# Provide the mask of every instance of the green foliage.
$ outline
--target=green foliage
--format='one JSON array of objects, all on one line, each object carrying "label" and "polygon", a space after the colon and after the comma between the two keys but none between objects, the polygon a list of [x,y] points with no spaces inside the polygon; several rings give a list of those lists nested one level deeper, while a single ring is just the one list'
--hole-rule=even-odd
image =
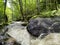
[{"label": "green foliage", "polygon": [[12,13],[11,9],[7,7],[6,12],[8,18],[8,22],[9,24],[12,20]]},{"label": "green foliage", "polygon": [[4,10],[3,2],[4,1],[0,0],[0,25],[2,25],[3,24],[5,20],[4,19],[4,15],[3,10],[4,12],[3,8]]},{"label": "green foliage", "polygon": [[[23,17],[24,15],[24,21],[28,21],[30,18],[43,17],[49,17],[60,16],[60,3],[59,2],[60,0],[52,0],[54,1],[50,0],[40,0],[40,2],[37,2],[37,0],[22,0],[23,5],[22,3],[23,11],[22,9],[23,13],[23,15],[22,17],[21,10],[21,6],[20,8],[21,3],[19,6],[19,0],[7,0],[8,4],[9,2],[10,7],[9,8],[7,4],[6,8],[6,12],[5,12],[8,18],[8,23],[13,22],[11,21],[21,20]],[[0,25],[4,23],[5,23],[4,12],[4,0],[0,0]],[[39,14],[38,15],[38,13],[39,13]]]},{"label": "green foliage", "polygon": [[0,0],[0,2],[3,2],[3,0]]}]

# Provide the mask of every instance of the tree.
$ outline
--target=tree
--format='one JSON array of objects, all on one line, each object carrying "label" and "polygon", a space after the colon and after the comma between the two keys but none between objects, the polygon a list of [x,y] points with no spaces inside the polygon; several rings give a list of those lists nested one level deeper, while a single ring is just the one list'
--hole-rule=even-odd
[{"label": "tree", "polygon": [[23,9],[23,5],[22,0],[19,0],[20,10],[22,16],[22,20],[24,20]]},{"label": "tree", "polygon": [[5,22],[8,22],[8,18],[6,14],[6,10],[7,0],[5,0],[4,5],[4,12]]},{"label": "tree", "polygon": [[36,2],[37,14],[38,16],[40,13],[40,0],[36,0]]}]

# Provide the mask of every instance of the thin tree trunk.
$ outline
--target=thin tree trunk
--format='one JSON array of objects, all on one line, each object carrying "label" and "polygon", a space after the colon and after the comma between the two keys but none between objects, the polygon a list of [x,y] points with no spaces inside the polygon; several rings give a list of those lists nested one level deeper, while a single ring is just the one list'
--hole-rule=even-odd
[{"label": "thin tree trunk", "polygon": [[19,0],[20,10],[22,16],[22,20],[24,20],[23,9],[23,5],[22,0]]},{"label": "thin tree trunk", "polygon": [[26,5],[26,0],[25,1],[25,16],[27,14]]},{"label": "thin tree trunk", "polygon": [[37,10],[37,15],[41,14],[40,13],[40,0],[36,0],[36,2],[37,6],[36,4]]},{"label": "thin tree trunk", "polygon": [[57,11],[57,0],[55,0],[55,8]]},{"label": "thin tree trunk", "polygon": [[51,6],[50,5],[50,0],[46,0],[46,10],[49,10]]},{"label": "thin tree trunk", "polygon": [[8,18],[6,14],[6,10],[7,0],[5,0],[4,5],[4,12],[5,22],[8,22]]}]

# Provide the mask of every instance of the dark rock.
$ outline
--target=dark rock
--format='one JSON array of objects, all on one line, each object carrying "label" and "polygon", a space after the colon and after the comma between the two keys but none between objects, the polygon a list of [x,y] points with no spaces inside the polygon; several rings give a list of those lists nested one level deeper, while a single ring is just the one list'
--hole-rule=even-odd
[{"label": "dark rock", "polygon": [[56,33],[60,33],[60,22],[54,22],[56,23],[52,24],[52,28],[54,28],[52,30]]},{"label": "dark rock", "polygon": [[37,19],[33,19],[29,20],[29,24],[27,26],[27,31],[32,35],[36,37],[40,36],[41,33],[49,33],[49,28],[52,24],[54,22],[50,19],[52,18],[35,18]]}]

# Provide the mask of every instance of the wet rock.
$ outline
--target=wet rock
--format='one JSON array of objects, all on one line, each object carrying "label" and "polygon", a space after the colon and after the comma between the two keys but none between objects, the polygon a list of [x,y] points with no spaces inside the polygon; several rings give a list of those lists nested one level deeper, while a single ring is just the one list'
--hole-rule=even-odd
[{"label": "wet rock", "polygon": [[51,25],[53,26],[51,26],[54,33],[60,33],[60,22],[56,22]]},{"label": "wet rock", "polygon": [[27,31],[32,35],[36,37],[39,37],[41,35],[39,34],[45,33],[45,34],[49,33],[49,28],[54,22],[50,19],[52,18],[35,18],[37,19],[33,19],[29,20],[29,22],[27,26]]},{"label": "wet rock", "polygon": [[14,22],[16,23],[12,23],[12,24],[8,26],[8,29],[7,34],[14,38],[16,41],[17,42],[22,45],[30,45],[30,36],[26,29],[26,27],[21,25],[21,22]]},{"label": "wet rock", "polygon": [[[28,25],[27,26],[27,30],[32,36],[39,37],[41,34],[42,36],[43,37],[49,34],[50,33],[55,33],[55,32],[59,33],[60,31],[60,18],[56,17],[58,18],[38,18],[40,17],[34,19],[30,19]],[[45,35],[42,35],[43,34]]]},{"label": "wet rock", "polygon": [[52,33],[48,35],[46,37],[39,42],[41,43],[37,45],[60,45],[60,33]]},{"label": "wet rock", "polygon": [[36,40],[31,40],[31,45],[60,45],[60,33],[51,33],[46,36],[44,37],[46,38],[41,39],[39,38],[34,39]]}]

